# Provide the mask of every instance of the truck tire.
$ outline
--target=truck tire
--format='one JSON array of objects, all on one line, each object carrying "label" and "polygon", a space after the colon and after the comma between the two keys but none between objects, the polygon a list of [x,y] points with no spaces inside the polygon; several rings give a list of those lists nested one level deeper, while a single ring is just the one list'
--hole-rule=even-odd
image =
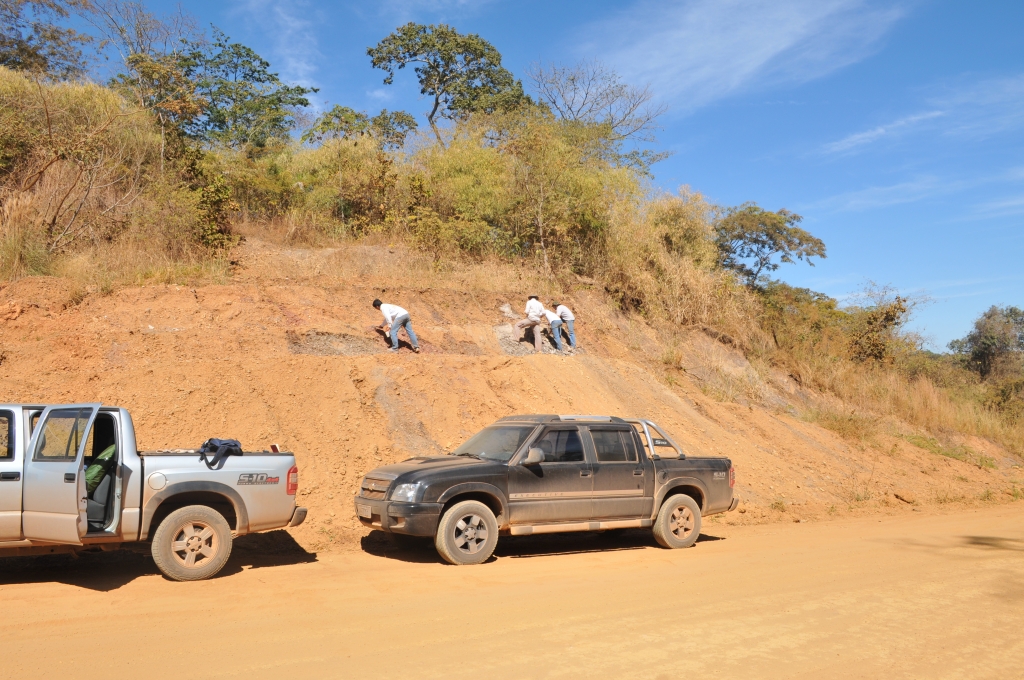
[{"label": "truck tire", "polygon": [[665,500],[659,512],[653,527],[653,533],[656,540],[662,547],[674,549],[690,547],[695,543],[700,533],[701,525],[701,512],[696,502],[689,496],[682,494],[676,494]]},{"label": "truck tire", "polygon": [[435,538],[435,547],[442,558],[453,565],[467,565],[484,563],[492,555],[498,541],[498,526],[493,512],[483,503],[471,500],[457,503],[449,508],[441,518]]},{"label": "truck tire", "polygon": [[230,526],[221,514],[207,506],[194,505],[175,510],[163,520],[154,534],[151,551],[154,561],[161,572],[170,579],[178,581],[195,581],[210,578],[219,572],[227,562],[232,549],[232,536]]}]

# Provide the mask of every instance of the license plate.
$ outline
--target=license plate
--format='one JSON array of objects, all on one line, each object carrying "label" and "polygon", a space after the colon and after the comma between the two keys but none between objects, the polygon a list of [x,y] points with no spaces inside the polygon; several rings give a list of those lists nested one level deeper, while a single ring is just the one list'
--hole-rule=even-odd
[{"label": "license plate", "polygon": [[371,510],[369,505],[356,504],[357,516],[369,519],[371,518]]}]

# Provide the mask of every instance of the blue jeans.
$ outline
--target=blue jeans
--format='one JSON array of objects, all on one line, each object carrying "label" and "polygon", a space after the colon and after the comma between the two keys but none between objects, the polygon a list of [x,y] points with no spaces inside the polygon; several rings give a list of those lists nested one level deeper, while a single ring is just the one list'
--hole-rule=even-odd
[{"label": "blue jeans", "polygon": [[574,349],[576,348],[576,340],[574,330],[574,320],[568,320],[564,322],[568,335],[569,339],[570,347]]},{"label": "blue jeans", "polygon": [[559,320],[555,320],[550,322],[551,329],[558,351],[562,351],[563,349],[561,338],[561,332],[562,322]]},{"label": "blue jeans", "polygon": [[414,348],[419,348],[418,340],[411,325],[410,315],[406,314],[396,318],[391,325],[390,334],[392,342],[392,349],[398,350],[399,345],[398,336],[398,332],[400,328],[404,327],[411,343]]}]

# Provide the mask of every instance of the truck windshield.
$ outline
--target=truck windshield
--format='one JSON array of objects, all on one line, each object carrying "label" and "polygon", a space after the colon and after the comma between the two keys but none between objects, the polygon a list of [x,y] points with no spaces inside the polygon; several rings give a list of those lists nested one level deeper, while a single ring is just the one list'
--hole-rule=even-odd
[{"label": "truck windshield", "polygon": [[497,426],[485,428],[455,450],[451,455],[461,455],[475,457],[507,463],[526,439],[534,430],[535,426]]}]

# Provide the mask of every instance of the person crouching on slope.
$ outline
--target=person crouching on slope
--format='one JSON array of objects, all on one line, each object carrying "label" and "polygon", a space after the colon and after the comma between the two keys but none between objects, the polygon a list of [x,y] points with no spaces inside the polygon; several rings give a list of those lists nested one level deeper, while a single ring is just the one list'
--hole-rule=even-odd
[{"label": "person crouching on slope", "polygon": [[556,302],[552,302],[555,312],[563,323],[563,325],[568,335],[570,348],[576,350],[576,339],[574,331],[574,322],[575,318],[570,309],[566,306]]},{"label": "person crouching on slope", "polygon": [[372,306],[381,311],[385,321],[377,327],[384,328],[385,332],[390,334],[392,345],[389,351],[397,353],[399,349],[398,330],[404,326],[414,352],[419,353],[420,349],[418,340],[412,327],[409,313],[404,309],[396,305],[382,303],[380,299],[375,299]]},{"label": "person crouching on slope", "polygon": [[520,329],[533,328],[534,342],[536,352],[542,352],[542,340],[540,332],[540,325],[545,311],[537,295],[531,295],[528,299],[524,312],[528,318],[518,321],[515,325],[516,328]]},{"label": "person crouching on slope", "polygon": [[[554,338],[557,350],[562,353],[563,349],[561,338],[561,333],[562,321],[556,313],[551,311],[552,310],[544,309],[544,314],[550,325],[552,335]],[[535,333],[538,331],[535,328]]]}]

